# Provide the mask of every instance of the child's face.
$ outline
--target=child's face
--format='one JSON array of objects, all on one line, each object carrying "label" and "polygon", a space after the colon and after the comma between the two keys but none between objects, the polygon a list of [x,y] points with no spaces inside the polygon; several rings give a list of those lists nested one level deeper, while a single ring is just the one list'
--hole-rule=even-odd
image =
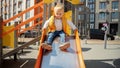
[{"label": "child's face", "polygon": [[55,10],[55,16],[57,19],[61,19],[64,13],[64,10],[63,9],[59,10],[61,9],[57,10]]}]

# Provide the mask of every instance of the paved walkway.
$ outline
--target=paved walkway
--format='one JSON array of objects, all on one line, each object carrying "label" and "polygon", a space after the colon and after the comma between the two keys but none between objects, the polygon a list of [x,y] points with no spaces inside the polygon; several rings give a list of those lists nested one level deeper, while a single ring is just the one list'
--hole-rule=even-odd
[{"label": "paved walkway", "polygon": [[[120,40],[108,41],[107,40],[107,44],[108,44],[106,49],[104,49],[104,41],[102,40],[81,40],[82,47],[84,59],[85,60],[86,68],[120,68],[120,52],[119,54],[120,50]],[[6,58],[6,59],[3,63],[3,68],[34,68],[34,66],[37,56],[38,50],[38,46],[36,45],[31,45],[29,48],[25,49],[24,50],[22,54],[20,54],[19,60],[15,61],[8,58]]]},{"label": "paved walkway", "polygon": [[104,40],[86,40],[88,41],[85,40],[80,41],[82,42],[82,46],[83,54],[85,61],[86,67],[89,68],[120,68],[120,40],[108,41],[107,42],[107,46],[105,50],[104,45]]}]

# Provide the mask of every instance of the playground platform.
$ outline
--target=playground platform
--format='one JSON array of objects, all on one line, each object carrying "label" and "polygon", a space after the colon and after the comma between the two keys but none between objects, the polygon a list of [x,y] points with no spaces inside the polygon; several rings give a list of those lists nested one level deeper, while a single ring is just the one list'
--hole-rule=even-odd
[{"label": "playground platform", "polygon": [[[104,49],[104,41],[102,40],[87,40],[87,42],[86,44],[86,40],[81,40],[83,55],[85,61],[86,67],[87,68],[120,68],[120,53],[119,55],[120,49],[120,40],[109,41],[107,42],[108,44],[106,49]],[[36,61],[38,50],[38,45],[30,45],[28,48],[24,49],[22,54],[19,54],[18,60],[14,61],[11,56],[11,60],[10,57],[5,58],[5,59],[3,63],[3,68],[34,68],[34,65]]]}]

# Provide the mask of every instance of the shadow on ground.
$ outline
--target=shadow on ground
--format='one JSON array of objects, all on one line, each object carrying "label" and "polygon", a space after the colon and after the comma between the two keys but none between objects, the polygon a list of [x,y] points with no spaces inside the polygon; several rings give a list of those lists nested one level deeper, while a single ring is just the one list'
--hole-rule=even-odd
[{"label": "shadow on ground", "polygon": [[85,52],[91,50],[93,48],[82,48],[82,51]]},{"label": "shadow on ground", "polygon": [[[120,68],[120,59],[114,59],[116,60],[112,59],[107,59],[109,60],[85,60],[86,68]],[[37,60],[33,59],[20,59],[16,61],[12,60],[8,59],[10,60],[7,59],[5,61],[4,59],[3,66],[2,68],[34,68],[35,62]],[[109,61],[113,63],[113,64],[106,63],[105,61],[108,61],[109,63]]]},{"label": "shadow on ground", "polygon": [[114,64],[116,68],[120,68],[120,57],[119,59],[115,59],[113,63]]},{"label": "shadow on ground", "polygon": [[85,52],[91,50],[91,48],[82,48],[82,51]]},{"label": "shadow on ground", "polygon": [[86,68],[116,68],[111,65],[110,64],[99,61],[95,60],[87,60],[86,62],[85,60]]},{"label": "shadow on ground", "polygon": [[3,61],[3,63],[2,68],[34,68],[35,63],[36,59],[20,59],[16,61],[15,61],[11,59],[7,59]]},{"label": "shadow on ground", "polygon": [[[86,68],[120,68],[120,59],[108,59],[106,60],[85,60]],[[111,62],[113,64],[108,63]]]}]

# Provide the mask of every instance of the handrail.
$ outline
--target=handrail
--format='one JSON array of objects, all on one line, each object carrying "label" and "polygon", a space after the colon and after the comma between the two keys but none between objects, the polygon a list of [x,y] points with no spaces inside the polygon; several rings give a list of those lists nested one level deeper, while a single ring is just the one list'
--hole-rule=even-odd
[{"label": "handrail", "polygon": [[28,42],[27,42],[24,44],[20,46],[9,52],[3,55],[2,58],[5,58],[12,55],[16,53],[20,50],[21,50],[26,47],[30,45],[36,43],[34,42],[39,41],[41,36],[37,37],[35,39],[31,40]]},{"label": "handrail", "polygon": [[80,68],[86,68],[85,65],[83,58],[82,50],[81,46],[80,42],[81,44],[78,31],[75,31],[75,36],[76,46],[78,55],[79,65],[80,63]]},{"label": "handrail", "polygon": [[40,13],[34,16],[35,17],[30,18],[27,20],[21,23],[15,27],[14,27],[11,29],[3,33],[3,37],[4,36],[13,31],[16,30],[25,24],[29,23],[31,21],[36,19],[41,16],[42,16],[42,13]]},{"label": "handrail", "polygon": [[[27,20],[17,25],[16,27],[12,28],[9,30],[3,33],[2,32],[2,37],[15,30],[21,29],[20,28],[20,27],[30,22],[31,21],[32,21],[40,17],[42,17],[43,12],[42,14],[43,10],[43,1],[41,1],[41,2],[25,10],[11,18],[7,20],[3,21],[2,25],[4,26],[4,25],[12,20],[13,20],[21,15],[25,14],[23,13],[27,13],[27,12],[40,6],[41,10],[40,13],[31,18],[30,18]],[[32,27],[33,27],[33,26],[32,25]],[[29,29],[30,29],[30,28],[29,27]],[[26,28],[26,30],[27,30],[27,29]],[[24,31],[25,31],[25,30],[24,29]],[[19,33],[18,32],[18,34],[19,34]]]},{"label": "handrail", "polygon": [[24,31],[30,30],[34,27],[40,24],[42,24],[42,21],[39,22],[29,27],[24,29],[16,35],[21,35],[19,34],[26,32]]},{"label": "handrail", "polygon": [[40,41],[40,45],[38,54],[37,59],[35,65],[35,67],[33,68],[40,68],[42,63],[42,59],[43,51],[41,45],[42,41],[43,43],[45,39],[46,30],[44,29],[43,28],[41,37]]}]

